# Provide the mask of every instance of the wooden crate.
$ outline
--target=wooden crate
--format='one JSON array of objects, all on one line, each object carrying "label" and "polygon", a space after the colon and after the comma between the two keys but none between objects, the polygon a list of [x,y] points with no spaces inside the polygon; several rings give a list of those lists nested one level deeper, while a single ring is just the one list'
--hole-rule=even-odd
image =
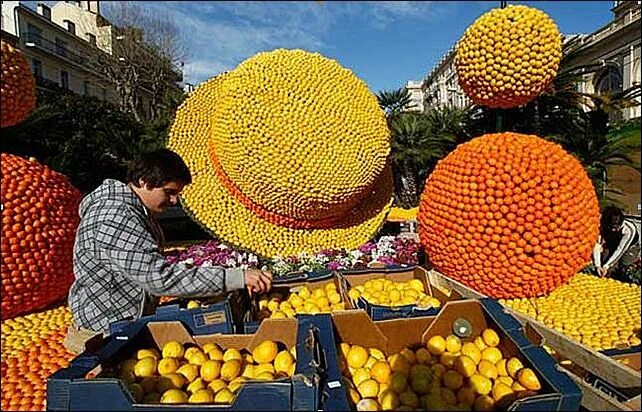
[{"label": "wooden crate", "polygon": [[[534,319],[505,306],[505,311],[515,317],[524,327],[525,333],[530,337],[536,340],[533,344],[543,344],[553,349],[559,357],[570,360],[575,367],[571,370],[559,364],[558,368],[568,374],[580,387],[583,393],[582,406],[589,410],[620,410],[624,411],[633,410],[640,410],[640,394],[625,402],[621,402],[587,382],[585,378],[591,374],[598,378],[605,384],[615,388],[640,388],[642,384],[640,371],[623,365],[611,358],[580,343]],[[443,290],[455,290],[467,298],[482,298],[486,296],[434,270],[429,270],[428,275],[430,283]]]}]

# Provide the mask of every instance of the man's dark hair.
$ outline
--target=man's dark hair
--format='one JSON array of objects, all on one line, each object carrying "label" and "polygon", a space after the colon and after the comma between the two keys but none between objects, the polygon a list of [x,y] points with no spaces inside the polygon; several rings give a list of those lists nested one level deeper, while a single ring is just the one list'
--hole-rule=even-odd
[{"label": "man's dark hair", "polygon": [[615,206],[607,206],[602,212],[600,226],[601,233],[605,233],[610,230],[610,228],[616,225],[620,225],[624,220],[624,215],[623,211],[619,208]]},{"label": "man's dark hair", "polygon": [[177,181],[185,185],[191,184],[192,180],[191,174],[187,166],[181,157],[174,152],[168,149],[160,149],[155,151],[144,154],[137,160],[130,164],[127,173],[127,183],[131,183],[138,187],[140,179],[144,180],[151,188],[155,188],[160,187],[171,181]]}]

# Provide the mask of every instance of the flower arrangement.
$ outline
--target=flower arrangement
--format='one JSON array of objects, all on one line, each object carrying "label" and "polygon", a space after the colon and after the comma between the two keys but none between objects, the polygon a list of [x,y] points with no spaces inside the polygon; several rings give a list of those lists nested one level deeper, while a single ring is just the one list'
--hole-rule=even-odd
[{"label": "flower arrangement", "polygon": [[387,266],[397,265],[402,266],[416,265],[418,261],[419,242],[409,238],[390,236],[384,236],[375,241],[367,242],[355,250],[335,249],[325,249],[315,254],[302,253],[295,256],[275,256],[271,259],[261,260],[256,255],[246,252],[237,251],[217,240],[213,240],[192,246],[182,251],[169,253],[166,258],[169,264],[179,262],[192,266],[220,266],[228,268],[237,267],[244,269],[251,268],[260,268],[271,271],[276,277],[295,272],[317,272],[327,270],[347,270],[364,269],[375,263]]}]

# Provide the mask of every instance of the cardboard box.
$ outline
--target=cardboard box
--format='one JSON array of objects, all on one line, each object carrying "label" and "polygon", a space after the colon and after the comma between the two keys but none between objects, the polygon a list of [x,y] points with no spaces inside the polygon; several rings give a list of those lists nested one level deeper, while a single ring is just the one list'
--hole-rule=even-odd
[{"label": "cardboard box", "polygon": [[[317,339],[320,329],[331,327],[331,318],[327,315],[294,319],[273,319],[263,322],[254,335],[238,335],[220,334],[191,336],[181,322],[133,322],[106,339],[101,349],[91,355],[82,355],[72,360],[69,366],[56,372],[48,379],[47,392],[47,410],[58,411],[89,410],[148,411],[153,410],[183,410],[187,411],[218,410],[317,410],[320,397],[319,389],[322,360],[322,348]],[[231,348],[251,350],[265,339],[283,343],[288,348],[296,346],[297,358],[294,376],[269,382],[261,381],[249,381],[237,392],[235,401],[230,405],[146,405],[136,403],[121,379],[109,377],[100,377],[103,372],[109,370],[134,354],[139,348],[154,347],[159,349],[170,340],[202,346],[207,343],[215,343],[224,349]]]},{"label": "cardboard box", "polygon": [[[335,327],[334,331],[337,345],[341,342],[360,345],[366,348],[373,347],[380,349],[388,356],[398,352],[408,346],[414,347],[418,344],[424,346],[433,335],[441,335],[445,337],[453,332],[463,321],[469,325],[470,336],[462,338],[463,342],[470,341],[488,327],[494,329],[500,337],[500,349],[505,357],[516,357],[522,360],[524,365],[533,369],[539,378],[542,388],[537,395],[515,400],[508,406],[508,410],[524,411],[529,410],[578,410],[581,396],[579,388],[567,376],[556,369],[554,360],[541,348],[533,345],[524,335],[520,329],[514,329],[515,322],[504,323],[512,317],[506,317],[497,303],[488,299],[479,301],[471,300],[452,301],[447,302],[437,316],[396,319],[381,321],[373,321],[364,312],[357,310],[333,313],[332,317]],[[337,357],[335,367],[327,369],[335,375],[327,377],[338,388],[343,388],[344,395],[334,390],[335,398],[327,400],[323,405],[324,410],[349,410],[352,406],[347,402],[346,389],[336,371],[340,370],[338,354],[340,349],[335,349],[334,353]],[[329,355],[330,350],[324,352]]]},{"label": "cardboard box", "polygon": [[[342,286],[347,297],[347,292],[353,287],[365,284],[367,281],[380,278],[388,279],[395,282],[402,282],[414,279],[418,279],[423,284],[425,293],[438,299],[441,303],[440,308],[446,301],[462,299],[462,296],[456,291],[452,291],[447,294],[438,289],[433,289],[427,277],[427,272],[424,268],[418,267],[408,269],[389,271],[373,269],[369,271],[357,274],[353,274],[342,272],[340,274]],[[421,316],[432,316],[438,314],[439,308],[422,308],[415,305],[393,306],[389,306],[370,303],[361,296],[356,302],[351,300],[353,307],[364,309],[374,321],[397,318]]]},{"label": "cardboard box", "polygon": [[[337,272],[332,272],[329,276],[325,275],[312,281],[303,280],[296,282],[289,282],[286,284],[274,284],[269,294],[278,293],[286,300],[291,293],[296,293],[304,286],[313,291],[317,289],[324,289],[328,283],[333,283],[336,287],[338,292],[341,296],[342,301],[345,302],[346,309],[353,309],[351,302],[344,290]],[[258,328],[262,320],[262,316],[268,313],[262,314],[257,304],[259,297],[257,296],[244,315],[242,328],[236,333],[254,333]]]},{"label": "cardboard box", "polygon": [[[582,392],[582,406],[589,410],[631,410],[628,406],[608,394],[614,394],[613,390],[602,391],[594,386],[596,381],[603,388],[637,388],[639,395],[641,384],[641,376],[640,372],[617,362],[617,353],[627,352],[631,355],[630,350],[606,351],[607,354],[614,354],[614,358],[589,348],[561,333],[530,317],[506,307],[501,307],[504,312],[511,315],[519,322],[529,339],[533,341],[535,345],[546,345],[554,350],[559,358],[570,360],[575,367],[570,369],[558,364],[558,369],[562,371],[576,383]],[[471,298],[485,298],[484,295],[434,270],[430,270],[427,274],[432,285],[439,288],[457,290],[461,295]],[[640,351],[631,354],[639,359]],[[594,379],[589,379],[590,383],[585,379],[590,374]]]},{"label": "cardboard box", "polygon": [[[193,335],[204,335],[218,333],[232,333],[236,330],[235,326],[240,323],[248,305],[248,299],[243,293],[233,292],[223,296],[193,299],[177,299],[156,308],[155,314],[142,317],[135,321],[149,322],[172,321],[179,321],[183,323],[189,333]],[[131,323],[133,320],[124,320],[110,324],[111,334]],[[187,310],[187,303],[191,300],[201,301],[203,306]]]}]

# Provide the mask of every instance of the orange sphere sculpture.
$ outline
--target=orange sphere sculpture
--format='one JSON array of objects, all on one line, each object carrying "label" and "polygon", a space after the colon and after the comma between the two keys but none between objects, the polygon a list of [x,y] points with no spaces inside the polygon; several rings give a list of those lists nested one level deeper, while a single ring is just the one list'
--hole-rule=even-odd
[{"label": "orange sphere sculpture", "polygon": [[71,185],[65,176],[33,160],[29,160],[13,155],[2,153],[1,158],[2,181],[1,186],[2,215],[1,242],[1,276],[2,282],[1,319],[5,319],[28,313],[47,306],[59,300],[64,299],[73,280],[72,252],[76,229],[79,221],[78,207],[82,194]]},{"label": "orange sphere sculpture", "polygon": [[599,206],[593,186],[582,165],[558,145],[535,136],[512,133],[483,135],[459,146],[438,164],[427,180],[422,196],[418,215],[420,240],[435,268],[442,273],[490,297],[499,298],[534,297],[546,294],[564,283],[588,263],[599,232]]},{"label": "orange sphere sculpture", "polygon": [[0,41],[2,80],[0,94],[1,98],[0,127],[13,126],[23,121],[35,109],[35,80],[31,72],[28,64],[22,53],[4,41]]}]

